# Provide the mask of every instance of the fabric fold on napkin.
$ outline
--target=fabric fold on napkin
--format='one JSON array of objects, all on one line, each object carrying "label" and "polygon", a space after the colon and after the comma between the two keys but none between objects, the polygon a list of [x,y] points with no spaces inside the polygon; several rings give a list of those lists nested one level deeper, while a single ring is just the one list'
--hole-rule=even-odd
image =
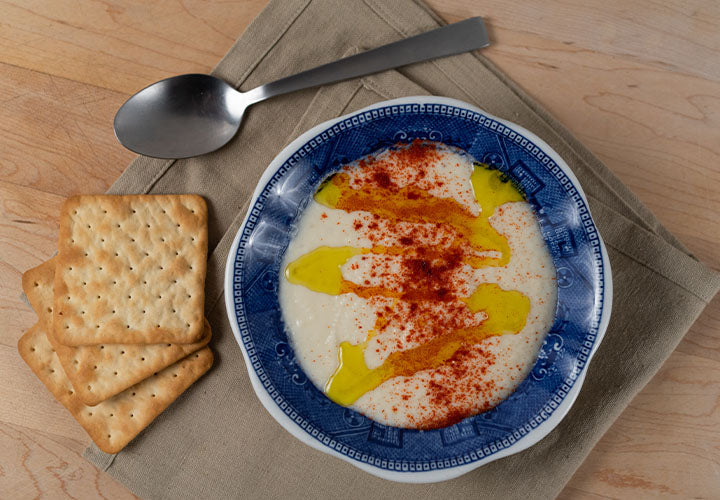
[{"label": "fabric fold on napkin", "polygon": [[[213,327],[216,366],[119,455],[107,455],[90,446],[85,456],[143,498],[235,497],[249,495],[298,498],[339,497],[386,497],[419,499],[451,496],[483,498],[549,498],[557,495],[608,427],[655,373],[720,287],[720,278],[695,259],[606,167],[525,93],[480,54],[464,54],[276,98],[251,108],[237,137],[223,149],[203,157],[174,161],[138,157],[111,188],[110,193],[198,193],[207,198],[209,210],[209,258],[206,288],[206,314]],[[223,297],[223,277],[226,258],[261,173],[286,144],[306,130],[322,122],[382,100],[413,95],[439,95],[463,100],[527,128],[551,145],[570,165],[588,196],[594,219],[608,247],[614,278],[614,307],[609,329],[589,369],[577,402],[559,426],[538,444],[518,454],[491,463],[457,479],[431,485],[397,484],[373,477],[347,463],[307,447],[280,427],[262,407],[251,387],[242,356],[227,319]],[[213,72],[242,90],[360,51],[437,27],[441,20],[418,0],[273,0],[250,26]]]}]

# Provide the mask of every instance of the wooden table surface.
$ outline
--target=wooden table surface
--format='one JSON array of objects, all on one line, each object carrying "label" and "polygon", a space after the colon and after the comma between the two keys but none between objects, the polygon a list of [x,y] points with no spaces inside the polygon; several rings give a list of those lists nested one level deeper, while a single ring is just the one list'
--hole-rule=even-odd
[{"label": "wooden table surface", "polygon": [[[150,83],[175,74],[209,71],[265,4],[267,0],[161,0],[150,2],[127,0],[0,0],[0,345],[0,498],[133,497],[126,489],[80,456],[89,439],[79,426],[34,377],[16,353],[16,341],[36,318],[20,298],[21,274],[54,254],[58,211],[64,198],[75,193],[103,193],[134,156],[116,142],[111,128],[114,113],[129,95]],[[432,0],[429,4],[449,22],[476,15],[486,17],[494,44],[483,53],[534,96],[604,161],[705,264],[720,271],[720,6],[716,0],[585,0],[506,1]],[[635,399],[592,452],[562,494],[562,498],[641,498],[659,496],[710,498],[720,496],[720,296],[712,302],[650,384]]]}]

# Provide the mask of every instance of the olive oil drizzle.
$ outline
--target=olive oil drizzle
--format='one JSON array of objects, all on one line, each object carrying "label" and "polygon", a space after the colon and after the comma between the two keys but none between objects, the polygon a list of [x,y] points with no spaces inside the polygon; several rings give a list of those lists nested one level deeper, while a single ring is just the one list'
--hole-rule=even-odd
[{"label": "olive oil drizzle", "polygon": [[[475,252],[464,252],[463,261],[474,268],[506,266],[512,255],[507,240],[488,221],[498,207],[506,203],[524,201],[521,189],[501,172],[484,164],[475,163],[471,177],[474,196],[481,209],[478,216],[453,199],[437,197],[414,186],[390,189],[375,185],[371,188],[352,189],[348,173],[338,173],[326,180],[315,193],[315,200],[324,206],[349,212],[363,210],[395,224],[401,222],[424,223],[440,223],[451,227],[459,236],[455,243],[469,247]],[[473,313],[483,311],[488,318],[476,327],[453,331],[415,347],[391,353],[377,368],[369,369],[365,362],[365,351],[371,338],[383,326],[381,316],[364,342],[355,345],[343,341],[339,348],[339,367],[325,384],[325,392],[330,399],[344,406],[352,405],[359,397],[393,377],[410,376],[420,371],[437,368],[449,360],[461,347],[476,344],[489,336],[519,333],[525,325],[530,308],[530,300],[519,291],[505,290],[493,283],[483,283],[478,286],[470,296],[462,299]],[[290,263],[284,272],[288,281],[318,292],[333,295],[353,293],[364,298],[377,295],[399,299],[404,298],[399,291],[384,287],[359,285],[342,277],[342,267],[355,256],[365,254],[407,255],[408,250],[402,246],[365,248],[320,246]]]}]

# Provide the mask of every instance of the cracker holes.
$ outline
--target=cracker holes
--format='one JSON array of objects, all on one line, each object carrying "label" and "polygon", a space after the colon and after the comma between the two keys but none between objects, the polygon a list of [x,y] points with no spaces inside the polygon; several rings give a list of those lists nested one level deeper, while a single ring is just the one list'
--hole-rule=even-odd
[{"label": "cracker holes", "polygon": [[36,348],[35,350],[35,347],[31,347],[30,350],[31,352],[35,352]]},{"label": "cracker holes", "polygon": [[160,328],[161,326],[162,325],[158,324],[157,323],[156,328]]},{"label": "cracker holes", "polygon": [[103,213],[106,214],[107,214],[107,210],[103,209]]},{"label": "cracker holes", "polygon": [[136,392],[132,392],[132,394],[130,395],[135,396],[136,394]]},{"label": "cracker holes", "polygon": [[123,349],[120,354],[123,355],[125,354],[125,352]]},{"label": "cracker holes", "polygon": [[167,347],[171,347],[173,345],[169,343],[168,342]]},{"label": "cracker holes", "polygon": [[119,228],[122,226],[120,224],[116,224],[116,227]]},{"label": "cracker holes", "polygon": [[92,390],[92,386],[90,385],[88,385],[87,388],[88,391],[91,391]]},{"label": "cracker holes", "polygon": [[100,265],[98,268],[99,271],[102,271],[103,269],[102,265],[101,267]]},{"label": "cracker holes", "polygon": [[101,242],[105,242],[105,239],[103,238],[101,238]]},{"label": "cracker holes", "polygon": [[136,210],[134,209],[132,209],[132,213],[135,214],[136,212]]},{"label": "cracker holes", "polygon": [[163,266],[159,266],[160,271],[161,270],[164,270],[164,267]]},{"label": "cracker holes", "polygon": [[74,393],[74,391],[70,390],[68,392],[69,395],[73,395]]},{"label": "cracker holes", "polygon": [[100,347],[101,350],[105,348],[104,344],[103,346],[102,344]]},{"label": "cracker holes", "polygon": [[34,284],[35,287],[38,287],[39,285],[38,281],[37,283],[36,281]]},{"label": "cracker holes", "polygon": [[115,371],[113,372],[114,376],[117,376],[119,374],[117,373],[119,372]]},{"label": "cracker holes", "polygon": [[56,371],[54,369],[50,369],[50,373],[54,373]]},{"label": "cracker holes", "polygon": [[151,227],[150,224],[146,224],[146,227],[149,228]]},{"label": "cracker holes", "polygon": [[100,325],[98,324],[96,324],[96,329],[99,329],[100,327]]},{"label": "cracker holes", "polygon": [[110,417],[114,417],[114,413],[110,413],[109,416]]},{"label": "cracker holes", "polygon": [[134,414],[132,412],[130,415],[130,418],[134,418]]},{"label": "cracker holes", "polygon": [[88,412],[88,416],[92,416],[94,414],[92,412]]},{"label": "cracker holes", "polygon": [[141,361],[145,361],[145,357],[141,357]]},{"label": "cracker holes", "polygon": [[79,362],[76,358],[74,361],[73,359],[73,363],[76,365],[80,363]]},{"label": "cracker holes", "polygon": [[172,313],[176,313],[177,312],[176,309],[173,308],[172,311]]},{"label": "cracker holes", "polygon": [[50,307],[48,307],[47,310],[48,313],[52,313],[53,309]]},{"label": "cracker holes", "polygon": [[128,324],[126,324],[126,329],[130,329],[130,325]]},{"label": "cracker holes", "polygon": [[199,358],[199,354],[195,354],[195,358]]},{"label": "cracker holes", "polygon": [[151,398],[152,396],[153,398],[156,397],[156,394],[151,394]]},{"label": "cracker holes", "polygon": [[178,377],[177,373],[174,373],[173,376],[173,378],[177,378]]},{"label": "cracker holes", "polygon": [[116,310],[112,310],[112,314],[116,314]]},{"label": "cracker holes", "polygon": [[96,370],[98,369],[98,366],[96,365],[94,365],[93,369]]},{"label": "cracker holes", "polygon": [[146,310],[142,310],[142,313],[145,314],[146,314]]}]

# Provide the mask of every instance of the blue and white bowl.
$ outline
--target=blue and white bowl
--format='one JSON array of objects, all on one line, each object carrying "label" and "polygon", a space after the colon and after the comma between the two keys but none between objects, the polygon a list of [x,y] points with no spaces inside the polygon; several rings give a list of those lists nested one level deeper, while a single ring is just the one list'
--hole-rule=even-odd
[{"label": "blue and white bowl", "polygon": [[[333,455],[379,477],[401,482],[434,482],[454,478],[491,461],[525,450],[548,434],[567,413],[580,390],[589,363],[606,330],[611,310],[612,288],[610,266],[604,245],[590,214],[587,201],[577,179],[559,155],[535,135],[520,126],[492,116],[464,102],[440,97],[409,97],[379,103],[359,111],[318,125],[292,142],[271,162],[256,188],[247,215],[235,239],[227,261],[225,281],[226,306],[235,337],[241,347],[254,389],[265,408],[284,428],[307,445]],[[285,330],[278,298],[281,259],[290,241],[292,229],[321,181],[344,164],[398,142],[409,142],[418,138],[442,142],[463,149],[479,161],[495,165],[519,182],[536,212],[557,270],[558,300],[554,322],[530,374],[509,397],[493,409],[442,429],[422,431],[383,426],[356,412],[333,403],[302,373]]]}]

